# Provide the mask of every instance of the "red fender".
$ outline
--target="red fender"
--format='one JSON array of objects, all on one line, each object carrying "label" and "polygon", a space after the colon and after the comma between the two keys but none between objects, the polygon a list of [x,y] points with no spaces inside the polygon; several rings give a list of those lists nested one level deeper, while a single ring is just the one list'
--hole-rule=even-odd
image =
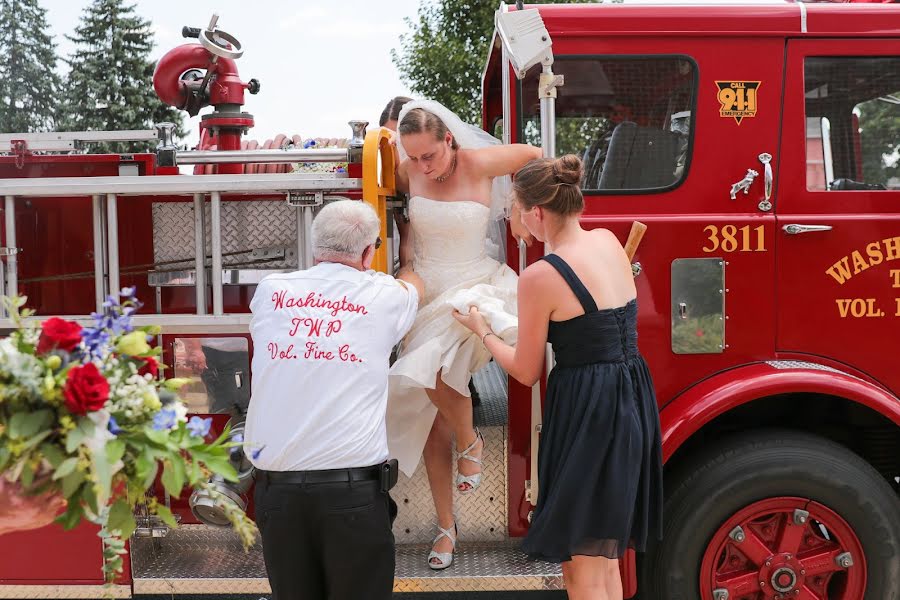
[{"label": "red fender", "polygon": [[663,408],[660,416],[661,420],[663,460],[667,461],[683,443],[710,421],[734,408],[755,400],[783,393],[819,393],[844,398],[873,409],[900,427],[900,399],[882,388],[853,376],[825,368],[777,368],[767,363],[757,363],[722,372],[697,384],[683,393]]}]

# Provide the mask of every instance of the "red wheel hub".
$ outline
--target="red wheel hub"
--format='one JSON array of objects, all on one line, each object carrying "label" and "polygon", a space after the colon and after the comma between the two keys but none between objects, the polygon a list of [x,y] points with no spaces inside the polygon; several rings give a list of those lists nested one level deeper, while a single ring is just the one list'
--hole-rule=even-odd
[{"label": "red wheel hub", "polygon": [[703,557],[700,575],[700,587],[703,600],[857,600],[863,597],[866,583],[866,562],[860,541],[847,523],[836,513],[824,506],[803,498],[784,497],[758,501],[739,511],[724,523],[713,536]]}]

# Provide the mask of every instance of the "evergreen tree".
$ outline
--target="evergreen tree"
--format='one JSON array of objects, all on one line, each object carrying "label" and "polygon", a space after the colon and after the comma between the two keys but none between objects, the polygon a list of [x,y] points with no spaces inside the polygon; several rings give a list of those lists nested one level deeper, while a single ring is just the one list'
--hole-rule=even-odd
[{"label": "evergreen tree", "polygon": [[59,104],[60,80],[56,72],[56,47],[50,35],[45,10],[39,6],[37,0],[0,0],[0,132],[8,133],[29,132],[53,129],[55,119],[55,107]]},{"label": "evergreen tree", "polygon": [[[178,110],[166,106],[157,98],[152,85],[153,64],[150,55],[153,45],[150,23],[135,13],[135,5],[126,5],[124,0],[95,0],[84,11],[74,36],[67,36],[77,47],[67,62],[71,69],[67,77],[63,125],[67,130],[130,130],[151,128],[154,122],[164,120],[176,123],[176,137],[185,136],[182,117]],[[136,145],[108,144],[96,144],[91,151],[134,151]]]}]

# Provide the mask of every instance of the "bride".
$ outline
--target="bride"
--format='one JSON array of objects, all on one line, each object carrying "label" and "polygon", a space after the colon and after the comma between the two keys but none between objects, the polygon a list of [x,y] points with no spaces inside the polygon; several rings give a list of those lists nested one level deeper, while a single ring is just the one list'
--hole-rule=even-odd
[{"label": "bride", "polygon": [[387,423],[390,454],[399,460],[401,470],[411,476],[423,455],[440,529],[427,560],[431,569],[443,569],[451,565],[458,532],[454,520],[451,439],[456,438],[458,476],[454,485],[460,493],[472,493],[481,485],[484,439],[473,425],[473,412],[468,387],[471,374],[486,365],[490,357],[481,340],[452,317],[454,307],[464,312],[474,305],[490,320],[493,330],[509,343],[514,343],[517,331],[516,304],[517,277],[513,271],[489,254],[504,247],[506,226],[501,219],[509,213],[512,234],[530,244],[532,238],[522,224],[515,206],[508,208],[509,175],[542,154],[539,148],[523,144],[504,145],[485,132],[467,124],[434,100],[407,102],[400,114],[398,132],[401,161],[398,170],[398,188],[409,193],[410,236],[401,240],[401,249],[412,243],[413,267],[426,284],[415,323],[403,342],[399,356],[391,370]]}]

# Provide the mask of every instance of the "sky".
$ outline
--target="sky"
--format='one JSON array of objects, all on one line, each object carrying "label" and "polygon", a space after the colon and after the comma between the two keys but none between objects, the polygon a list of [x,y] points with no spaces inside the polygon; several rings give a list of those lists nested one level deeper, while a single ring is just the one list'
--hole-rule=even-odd
[{"label": "sky", "polygon": [[[236,61],[243,81],[256,77],[262,85],[258,95],[245,95],[244,110],[254,116],[256,124],[247,137],[262,142],[280,133],[310,137],[350,137],[349,120],[364,119],[376,126],[381,112],[388,100],[397,95],[411,95],[390,59],[391,48],[400,48],[398,36],[408,30],[403,17],[415,17],[420,0],[253,0],[132,0],[139,15],[151,21],[156,43],[152,55],[154,61],[171,48],[190,41],[181,37],[182,26],[205,27],[214,12],[219,14],[218,28],[238,38],[244,48],[244,55]],[[38,0],[47,10],[47,18],[60,56],[68,56],[75,46],[64,37],[73,34],[84,8],[90,4],[90,0]],[[200,116],[185,120],[190,132],[187,142],[194,145]],[[211,112],[207,107],[200,114]]]}]

